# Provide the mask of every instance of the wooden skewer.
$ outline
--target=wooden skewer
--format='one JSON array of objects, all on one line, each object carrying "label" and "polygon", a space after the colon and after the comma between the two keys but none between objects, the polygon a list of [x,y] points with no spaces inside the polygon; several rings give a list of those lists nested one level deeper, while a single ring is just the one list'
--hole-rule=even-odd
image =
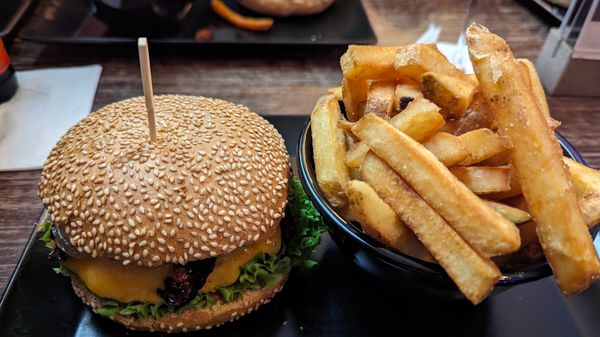
[{"label": "wooden skewer", "polygon": [[157,138],[155,116],[155,108],[154,103],[152,82],[147,39],[145,38],[138,38],[138,47],[143,88],[146,104],[148,119],[148,123],[150,138],[150,142],[155,142]]}]

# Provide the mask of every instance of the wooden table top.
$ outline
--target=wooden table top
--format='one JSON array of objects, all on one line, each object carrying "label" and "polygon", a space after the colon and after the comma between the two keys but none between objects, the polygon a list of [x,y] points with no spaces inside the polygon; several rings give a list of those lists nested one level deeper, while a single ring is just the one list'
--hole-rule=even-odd
[{"label": "wooden table top", "polygon": [[[314,51],[310,52],[291,51],[271,53],[212,52],[185,49],[151,48],[152,68],[155,94],[173,93],[212,96],[247,105],[260,114],[309,115],[316,99],[330,87],[339,85],[341,78],[338,60],[343,50]],[[17,70],[98,63],[104,67],[94,104],[94,109],[115,101],[142,94],[136,47],[51,46],[16,40],[11,47],[13,64]],[[380,43],[384,45],[406,44],[412,42],[425,31],[429,23],[435,22],[443,28],[441,39],[453,41],[465,21],[467,1],[364,0],[364,4]],[[40,171],[0,173],[0,278],[0,289],[4,289],[25,244],[42,209],[36,190]],[[506,39],[517,56],[535,60],[544,40],[549,27],[516,2],[508,0],[479,0],[473,18]],[[549,101],[553,117],[563,122],[559,131],[570,140],[588,161],[591,166],[600,167],[600,137],[596,136],[595,126],[600,125],[600,99],[568,98],[549,97]]]}]

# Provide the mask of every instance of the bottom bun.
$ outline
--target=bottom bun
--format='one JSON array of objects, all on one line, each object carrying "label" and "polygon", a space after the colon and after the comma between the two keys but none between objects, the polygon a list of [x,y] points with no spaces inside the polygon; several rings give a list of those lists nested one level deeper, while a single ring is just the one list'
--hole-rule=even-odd
[{"label": "bottom bun", "polygon": [[[178,314],[172,313],[168,313],[157,319],[150,317],[142,321],[131,317],[124,316],[117,314],[114,319],[116,321],[130,329],[137,330],[159,331],[171,333],[180,332],[184,332],[203,329],[209,329],[237,319],[255,310],[260,306],[269,302],[273,296],[281,290],[289,275],[290,267],[284,271],[282,279],[270,287],[259,290],[247,290],[240,299],[229,303],[219,301],[209,308],[203,309],[192,309],[186,310]],[[75,275],[71,274],[71,280],[72,286],[76,294],[82,299],[85,304],[89,306],[95,311],[100,305],[100,298],[88,289],[82,280]]]}]

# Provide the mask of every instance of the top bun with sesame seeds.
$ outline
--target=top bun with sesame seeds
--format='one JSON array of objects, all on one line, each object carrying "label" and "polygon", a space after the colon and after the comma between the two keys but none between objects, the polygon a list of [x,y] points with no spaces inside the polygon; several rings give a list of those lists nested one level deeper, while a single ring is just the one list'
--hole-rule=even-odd
[{"label": "top bun with sesame seeds", "polygon": [[167,263],[185,264],[191,261],[224,255],[244,246],[267,238],[277,230],[287,202],[289,171],[288,155],[282,137],[271,124],[246,107],[211,98],[173,95],[155,96],[156,117],[158,140],[152,144],[149,139],[144,97],[136,97],[112,104],[92,113],[69,130],[54,147],[44,165],[39,186],[39,194],[63,243],[76,255],[116,260],[125,265],[156,266]]}]

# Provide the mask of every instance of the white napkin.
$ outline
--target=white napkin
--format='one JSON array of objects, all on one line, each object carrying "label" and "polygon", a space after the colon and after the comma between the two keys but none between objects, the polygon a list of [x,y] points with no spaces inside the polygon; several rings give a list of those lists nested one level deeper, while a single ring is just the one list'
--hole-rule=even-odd
[{"label": "white napkin", "polygon": [[0,171],[9,171],[39,169],[49,153],[61,136],[72,126],[87,115],[91,110],[102,68],[99,64],[79,67],[45,69],[17,72],[16,76],[19,83],[19,89],[11,100],[0,105]]}]

